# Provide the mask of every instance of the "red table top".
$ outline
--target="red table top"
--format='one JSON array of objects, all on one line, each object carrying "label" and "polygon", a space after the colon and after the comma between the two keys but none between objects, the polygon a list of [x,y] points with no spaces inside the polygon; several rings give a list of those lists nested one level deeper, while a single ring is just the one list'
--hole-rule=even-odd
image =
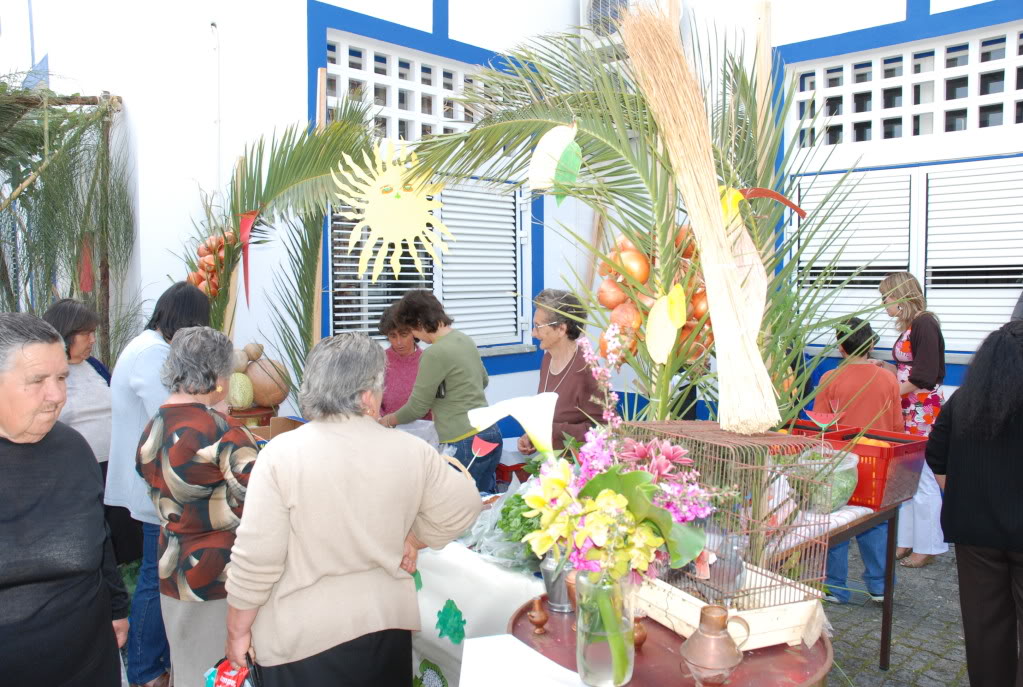
[{"label": "red table top", "polygon": [[[833,656],[830,641],[823,635],[813,647],[780,645],[744,652],[744,660],[730,676],[729,687],[774,687],[782,685],[789,687],[809,687],[822,684],[832,665]],[[647,640],[637,652],[633,677],[628,687],[695,687],[695,681],[682,664],[679,649],[684,639],[648,617],[641,620],[648,633]],[[542,600],[549,616],[544,635],[534,635],[534,626],[529,623],[526,614],[532,607],[532,601],[527,602],[509,620],[509,633],[546,657],[571,670],[576,670],[576,634],[572,630],[575,614],[554,613],[547,608],[545,595]]]}]

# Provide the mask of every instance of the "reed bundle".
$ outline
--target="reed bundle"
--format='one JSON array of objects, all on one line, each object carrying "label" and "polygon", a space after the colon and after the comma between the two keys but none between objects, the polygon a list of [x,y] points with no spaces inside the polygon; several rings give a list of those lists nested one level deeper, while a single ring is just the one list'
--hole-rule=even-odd
[{"label": "reed bundle", "polygon": [[620,31],[639,86],[657,124],[660,137],[672,163],[677,188],[681,194],[699,250],[716,344],[719,386],[719,418],[721,429],[742,434],[761,433],[781,422],[774,389],[756,341],[763,315],[767,273],[751,238],[744,226],[728,228],[722,211],[707,111],[700,86],[687,60],[680,36],[680,12],[677,0],[671,0],[669,12],[640,3],[622,19]]}]

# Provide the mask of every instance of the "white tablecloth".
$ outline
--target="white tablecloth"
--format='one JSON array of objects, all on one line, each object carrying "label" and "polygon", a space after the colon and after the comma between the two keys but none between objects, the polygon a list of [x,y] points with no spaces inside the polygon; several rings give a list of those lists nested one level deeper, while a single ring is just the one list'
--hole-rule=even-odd
[{"label": "white tablecloth", "polygon": [[[414,668],[418,676],[423,658],[440,668],[450,687],[459,686],[464,642],[455,645],[448,636],[440,637],[436,626],[439,613],[450,598],[459,607],[465,622],[465,639],[504,634],[511,615],[528,600],[544,593],[542,579],[514,571],[485,561],[461,544],[454,542],[438,551],[427,549],[420,552],[417,565],[422,579],[422,588],[418,593],[422,631],[413,634]],[[472,687],[485,683],[471,682],[466,687]]]}]

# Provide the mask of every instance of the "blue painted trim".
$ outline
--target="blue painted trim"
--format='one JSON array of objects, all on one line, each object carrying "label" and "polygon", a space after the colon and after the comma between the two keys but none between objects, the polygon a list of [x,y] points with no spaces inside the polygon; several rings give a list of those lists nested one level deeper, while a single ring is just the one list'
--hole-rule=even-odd
[{"label": "blue painted trim", "polygon": [[852,169],[832,170],[816,172],[810,172],[793,175],[794,177],[811,176],[820,176],[834,174],[844,174],[850,171],[859,172],[886,170],[932,166],[962,163],[1016,158],[1023,157],[1023,153],[1008,154],[976,157],[935,161],[916,162],[900,164],[858,168]]},{"label": "blue painted trim", "polygon": [[[535,194],[531,201],[530,260],[532,268],[532,285],[530,299],[530,304],[544,287],[544,195]],[[539,370],[544,352],[538,350],[534,352],[489,357],[482,359],[488,375],[496,375]],[[532,316],[532,305],[526,305],[526,316]]]},{"label": "blue painted trim", "polygon": [[978,5],[930,15],[930,0],[907,0],[906,19],[903,21],[785,45],[776,48],[786,63],[789,64],[870,50],[952,34],[1023,19],[1023,4],[1018,0],[994,0]]},{"label": "blue painted trim", "polygon": [[432,32],[434,37],[447,39],[449,36],[449,0],[433,0],[433,13]]},{"label": "blue painted trim", "polygon": [[321,337],[328,337],[332,336],[331,317],[331,285],[332,265],[330,253],[331,238],[330,233],[330,217],[324,217],[321,244],[322,274],[321,279]]}]

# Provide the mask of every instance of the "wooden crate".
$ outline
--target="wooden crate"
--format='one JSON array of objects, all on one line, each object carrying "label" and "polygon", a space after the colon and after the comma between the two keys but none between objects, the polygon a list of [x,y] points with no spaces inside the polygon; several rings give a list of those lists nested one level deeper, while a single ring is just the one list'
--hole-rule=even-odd
[{"label": "wooden crate", "polygon": [[[781,644],[793,646],[803,643],[811,647],[817,642],[823,629],[825,617],[820,599],[823,593],[804,585],[799,585],[810,599],[749,610],[730,608],[729,613],[742,617],[750,625],[750,637],[742,647],[743,651]],[[700,610],[706,603],[696,597],[661,580],[646,580],[637,592],[637,607],[652,619],[684,637],[689,637],[699,625]],[[762,569],[747,565],[747,578],[745,587],[759,586],[764,587],[778,579],[778,575]],[[741,642],[745,631],[736,623],[727,627],[735,642]]]}]

